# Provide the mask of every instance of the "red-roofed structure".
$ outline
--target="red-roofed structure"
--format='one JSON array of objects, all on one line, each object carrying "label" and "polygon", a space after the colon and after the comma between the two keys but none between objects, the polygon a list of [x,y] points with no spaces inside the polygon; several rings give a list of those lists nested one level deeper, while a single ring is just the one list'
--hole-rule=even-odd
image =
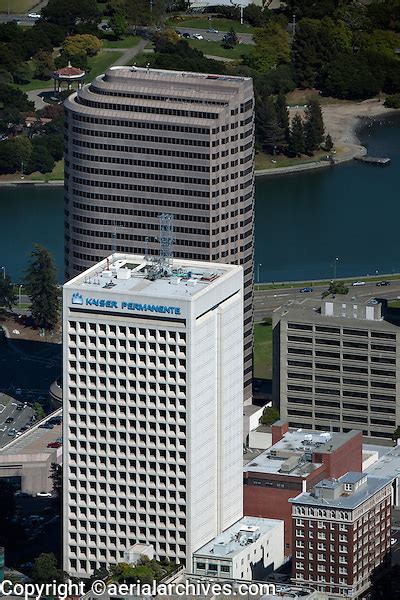
[{"label": "red-roofed structure", "polygon": [[73,67],[69,61],[67,66],[54,71],[52,76],[54,80],[54,95],[60,92],[61,85],[64,80],[67,84],[67,89],[70,90],[73,82],[78,82],[78,89],[81,89],[86,72],[78,67]]}]

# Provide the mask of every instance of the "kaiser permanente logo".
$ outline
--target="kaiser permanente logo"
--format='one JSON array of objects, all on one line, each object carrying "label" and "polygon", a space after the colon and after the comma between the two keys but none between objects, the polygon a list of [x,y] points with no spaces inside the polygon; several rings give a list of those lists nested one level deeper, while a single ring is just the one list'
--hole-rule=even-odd
[{"label": "kaiser permanente logo", "polygon": [[181,307],[150,304],[144,304],[129,302],[121,302],[113,300],[104,299],[86,298],[84,302],[83,296],[78,292],[72,293],[72,305],[79,305],[94,306],[99,308],[120,309],[129,311],[159,313],[164,314],[181,315]]}]

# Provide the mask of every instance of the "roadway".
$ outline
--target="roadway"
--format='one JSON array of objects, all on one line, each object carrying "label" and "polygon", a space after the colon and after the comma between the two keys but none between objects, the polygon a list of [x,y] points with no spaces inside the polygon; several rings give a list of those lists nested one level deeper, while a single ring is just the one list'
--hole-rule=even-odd
[{"label": "roadway", "polygon": [[[320,302],[322,292],[329,288],[326,284],[312,286],[313,291],[308,293],[300,293],[301,285],[300,284],[294,288],[275,287],[274,289],[255,291],[254,300],[254,314],[256,322],[260,322],[265,317],[271,317],[273,311],[277,308],[290,302],[302,300],[308,298],[314,299]],[[397,299],[400,295],[400,277],[399,280],[391,280],[390,286],[380,287],[376,286],[376,281],[368,282],[366,279],[366,285],[362,286],[349,287],[349,293],[342,298],[347,299],[355,296],[362,299],[374,298],[389,299]]]},{"label": "roadway", "polygon": [[[28,17],[28,14],[33,13],[40,14],[41,9],[47,5],[48,0],[41,0],[33,6],[27,12],[23,14],[8,13],[0,13],[0,23],[5,23],[15,21],[19,24],[25,26],[32,26],[35,24],[36,20]],[[9,0],[9,5],[11,6],[11,0]]]}]

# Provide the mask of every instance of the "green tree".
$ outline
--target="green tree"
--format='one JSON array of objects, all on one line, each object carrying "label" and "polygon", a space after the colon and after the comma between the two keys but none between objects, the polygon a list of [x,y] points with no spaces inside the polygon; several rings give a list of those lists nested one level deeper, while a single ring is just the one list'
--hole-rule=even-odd
[{"label": "green tree", "polygon": [[317,100],[311,100],[305,110],[305,122],[304,126],[305,136],[305,152],[311,154],[318,149],[323,141],[324,131],[324,126],[321,107]]},{"label": "green tree", "polygon": [[128,24],[126,19],[124,15],[120,13],[115,13],[112,17],[109,22],[109,26],[110,26],[116,39],[121,39],[127,32],[128,28]]},{"label": "green tree", "polygon": [[43,51],[39,51],[33,58],[34,66],[35,66],[34,73],[35,78],[44,80],[49,79],[51,75],[55,68],[54,59],[52,53]]},{"label": "green tree", "polygon": [[96,36],[88,34],[78,34],[76,35],[70,36],[65,39],[62,45],[62,51],[66,54],[70,56],[86,54],[88,56],[94,56],[101,50],[102,46],[102,42]]},{"label": "green tree", "polygon": [[325,138],[324,147],[328,152],[332,151],[334,147],[333,141],[329,133],[328,133]]},{"label": "green tree", "polygon": [[239,42],[239,39],[233,27],[229,30],[229,32],[224,35],[222,42],[222,46],[227,49],[231,49],[235,47]]},{"label": "green tree", "polygon": [[348,294],[349,290],[349,288],[341,281],[331,281],[329,285],[328,290],[325,290],[322,294],[322,298],[324,298],[330,295],[344,295]]},{"label": "green tree", "polygon": [[270,406],[272,407],[266,407],[260,420],[261,425],[270,425],[279,420],[280,414],[279,416],[279,411],[276,407]]},{"label": "green tree", "polygon": [[398,438],[400,438],[400,426],[398,426],[395,431],[394,431],[392,435],[392,439],[395,441],[397,441]]},{"label": "green tree", "polygon": [[363,99],[375,96],[381,89],[384,81],[385,73],[379,73],[372,69],[364,55],[360,54],[351,55],[345,54],[341,54],[331,61],[326,68],[322,80],[322,90],[324,95],[347,99]]},{"label": "green tree", "polygon": [[45,411],[43,407],[39,402],[35,402],[33,406],[33,409],[36,416],[38,420],[39,420],[43,419],[46,415]]},{"label": "green tree", "polygon": [[0,275],[0,306],[5,307],[11,309],[13,305],[15,305],[17,300],[11,280],[9,276],[4,277]]},{"label": "green tree", "polygon": [[275,154],[277,147],[284,139],[284,132],[279,125],[277,114],[274,102],[270,96],[263,101],[258,101],[256,105],[256,134],[257,138],[266,152]]},{"label": "green tree", "polygon": [[6,141],[5,141],[0,144],[0,173],[14,173],[20,170],[24,164],[25,164],[29,161],[32,151],[32,145],[29,139],[25,136],[19,136]]},{"label": "green tree", "polygon": [[283,26],[276,22],[268,22],[264,28],[255,30],[254,37],[255,45],[251,52],[243,57],[243,63],[261,73],[265,73],[280,64],[285,64],[290,62],[290,55],[289,34]]},{"label": "green tree", "polygon": [[303,122],[299,114],[296,114],[292,120],[289,137],[289,142],[288,146],[289,152],[292,156],[299,156],[305,153],[305,142],[304,129]]},{"label": "green tree", "polygon": [[65,575],[57,566],[57,559],[53,553],[45,554],[47,553],[42,553],[35,559],[31,575],[33,581],[38,584],[52,583],[54,579],[58,584],[65,580]]},{"label": "green tree", "polygon": [[31,157],[27,163],[25,169],[25,173],[29,174],[37,171],[41,173],[47,173],[51,172],[54,167],[55,161],[52,155],[41,138],[34,138]]},{"label": "green tree", "polygon": [[90,31],[96,32],[98,23],[100,22],[100,15],[96,0],[49,0],[46,6],[42,8],[41,15],[45,22],[52,24],[64,29],[68,34],[89,32]]},{"label": "green tree", "polygon": [[31,302],[31,313],[36,326],[42,328],[52,330],[56,325],[58,320],[59,306],[56,273],[52,258],[48,250],[41,246],[36,244],[31,254],[31,261],[25,279],[25,286]]},{"label": "green tree", "polygon": [[286,102],[286,97],[284,93],[280,93],[277,98],[275,104],[276,113],[279,127],[285,132],[285,139],[287,143],[289,139],[290,130],[289,123],[289,113]]}]

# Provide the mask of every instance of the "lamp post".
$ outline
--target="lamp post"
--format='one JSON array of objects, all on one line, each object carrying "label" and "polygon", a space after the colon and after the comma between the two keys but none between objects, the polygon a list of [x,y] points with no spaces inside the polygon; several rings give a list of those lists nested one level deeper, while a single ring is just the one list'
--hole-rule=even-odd
[{"label": "lamp post", "polygon": [[260,268],[262,265],[262,263],[258,263],[257,266],[257,283],[260,283]]},{"label": "lamp post", "polygon": [[3,271],[3,279],[7,278],[6,277],[6,270],[5,266],[1,266],[1,268]]},{"label": "lamp post", "polygon": [[334,280],[336,280],[337,263],[338,263],[339,258],[337,257],[335,257],[334,263],[333,267],[334,265]]},{"label": "lamp post", "polygon": [[21,292],[23,285],[24,284],[20,284],[18,290],[19,288],[18,297],[18,306],[20,309],[21,301]]}]

